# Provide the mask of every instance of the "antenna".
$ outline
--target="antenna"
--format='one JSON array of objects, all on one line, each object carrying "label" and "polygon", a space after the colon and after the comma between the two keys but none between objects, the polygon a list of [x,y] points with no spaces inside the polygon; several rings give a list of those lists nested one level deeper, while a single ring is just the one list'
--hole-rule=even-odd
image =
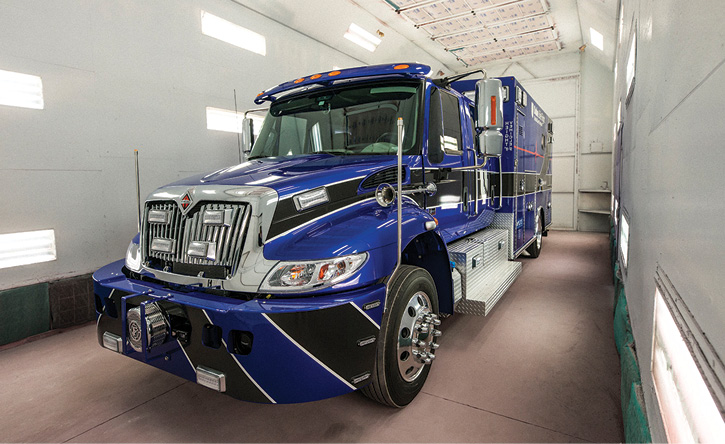
[{"label": "antenna", "polygon": [[485,70],[481,69],[477,69],[469,72],[439,79],[435,79],[433,82],[437,85],[442,87],[446,87],[453,82],[457,81],[474,74],[478,73],[482,73],[485,79],[487,78],[487,74]]},{"label": "antenna", "polygon": [[135,168],[136,184],[137,209],[137,224],[138,232],[141,233],[141,205],[140,194],[139,171],[138,149],[134,149]]},{"label": "antenna", "polygon": [[235,113],[235,117],[237,124],[237,136],[238,142],[239,160],[240,165],[242,162],[242,155],[241,136],[238,125],[239,122],[238,117],[237,100],[236,89],[233,89],[234,97]]}]

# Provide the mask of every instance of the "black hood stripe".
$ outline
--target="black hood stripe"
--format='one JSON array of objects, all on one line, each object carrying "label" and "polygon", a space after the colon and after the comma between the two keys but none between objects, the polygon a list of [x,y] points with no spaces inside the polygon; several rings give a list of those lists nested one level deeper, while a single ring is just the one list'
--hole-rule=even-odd
[{"label": "black hood stripe", "polygon": [[267,237],[269,239],[276,237],[283,233],[336,210],[370,197],[373,193],[358,194],[360,178],[356,178],[334,184],[325,186],[330,200],[329,202],[303,211],[298,211],[296,207],[293,199],[285,198],[278,201],[270,228]]}]

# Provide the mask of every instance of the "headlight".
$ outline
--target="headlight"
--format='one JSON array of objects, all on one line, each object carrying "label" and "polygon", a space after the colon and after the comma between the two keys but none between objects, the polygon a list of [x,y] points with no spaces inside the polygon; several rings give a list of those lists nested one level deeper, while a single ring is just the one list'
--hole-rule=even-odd
[{"label": "headlight", "polygon": [[128,269],[135,272],[139,272],[141,268],[141,258],[140,245],[132,241],[129,245],[126,255],[125,264]]},{"label": "headlight", "polygon": [[350,277],[365,264],[369,255],[364,252],[359,254],[316,261],[280,262],[268,273],[259,289],[260,292],[269,292],[273,293],[284,292],[297,292],[314,290],[330,286],[340,282]]}]

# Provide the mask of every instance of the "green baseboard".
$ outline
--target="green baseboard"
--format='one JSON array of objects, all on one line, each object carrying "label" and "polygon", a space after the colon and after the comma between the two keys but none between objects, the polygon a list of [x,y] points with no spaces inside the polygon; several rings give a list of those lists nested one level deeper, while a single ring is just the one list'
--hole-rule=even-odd
[{"label": "green baseboard", "polygon": [[50,327],[50,317],[48,287],[47,282],[23,287],[0,291],[0,346],[23,339],[27,337],[48,331]]},{"label": "green baseboard", "polygon": [[651,443],[651,436],[647,419],[641,383],[641,374],[636,354],[636,347],[629,317],[627,300],[623,283],[616,276],[616,265],[615,268],[615,305],[613,325],[615,344],[620,357],[621,377],[621,400],[625,437],[625,443]]}]

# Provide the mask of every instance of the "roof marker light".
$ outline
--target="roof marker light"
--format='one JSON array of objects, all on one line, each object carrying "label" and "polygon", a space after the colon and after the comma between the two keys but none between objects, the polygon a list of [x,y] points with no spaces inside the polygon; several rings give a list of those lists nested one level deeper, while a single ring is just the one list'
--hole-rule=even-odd
[{"label": "roof marker light", "polygon": [[319,78],[323,76],[320,74],[315,74],[310,77],[310,80],[314,80]]},{"label": "roof marker light", "polygon": [[293,82],[296,84],[303,82],[306,79],[302,78],[300,78],[296,80]]},{"label": "roof marker light", "polygon": [[409,68],[409,65],[405,64],[401,64],[394,66],[395,71],[396,70],[405,69]]},{"label": "roof marker light", "polygon": [[329,73],[328,76],[336,76],[340,74],[342,72],[340,71],[333,71]]}]

